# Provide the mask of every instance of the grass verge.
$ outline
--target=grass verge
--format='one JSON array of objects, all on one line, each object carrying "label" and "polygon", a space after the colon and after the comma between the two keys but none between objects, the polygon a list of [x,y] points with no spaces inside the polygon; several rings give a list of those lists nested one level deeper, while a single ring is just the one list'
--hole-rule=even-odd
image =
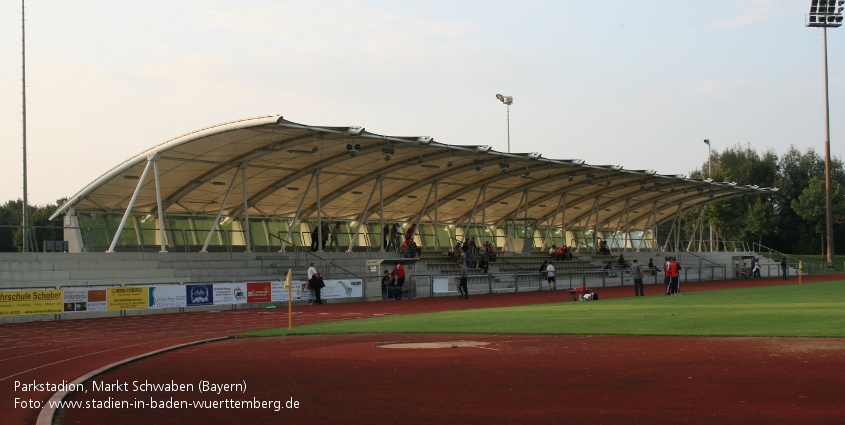
[{"label": "grass verge", "polygon": [[251,332],[237,336],[242,337],[319,334],[377,333],[586,334],[700,336],[785,337],[845,337],[845,280],[810,284],[748,288],[688,293],[681,296],[657,296],[622,298],[589,302],[571,302],[515,307],[454,311],[338,321],[299,326],[290,331],[285,328]]}]

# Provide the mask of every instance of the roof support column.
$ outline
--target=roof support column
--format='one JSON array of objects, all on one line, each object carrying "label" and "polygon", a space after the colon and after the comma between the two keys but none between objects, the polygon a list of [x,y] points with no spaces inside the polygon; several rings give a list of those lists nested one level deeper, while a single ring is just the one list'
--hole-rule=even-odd
[{"label": "roof support column", "polygon": [[[560,209],[565,195],[562,194],[552,218],[549,222],[549,226],[548,226],[546,238],[544,238],[543,245],[544,251],[547,246],[547,240],[553,240],[553,227]],[[563,236],[563,241],[564,241],[563,245],[565,245],[565,233]]]},{"label": "roof support column", "polygon": [[[487,221],[486,214],[486,204],[487,206],[486,193],[487,185],[482,185],[482,226],[484,238],[485,240],[482,242],[486,242]],[[491,236],[493,240],[491,243],[492,246],[496,247],[495,240],[495,235],[491,228]]]},{"label": "roof support column", "polygon": [[[634,249],[633,244],[631,240],[630,233],[630,204],[626,205],[625,220],[625,227],[624,229],[625,233],[625,237],[624,239],[626,248],[629,243],[630,243],[632,250]],[[630,201],[630,198],[627,200]]]},{"label": "roof support column", "polygon": [[225,196],[217,215],[214,221],[204,244],[200,252],[206,252],[212,237],[218,225],[224,209],[225,209],[230,195],[234,187],[234,185],[237,179],[239,169],[236,169],[231,182]]},{"label": "roof support column", "polygon": [[[361,229],[362,227],[366,226],[369,207],[375,192],[375,184],[372,191],[371,190],[366,203],[360,219],[354,236],[350,242],[347,252],[352,252],[354,246],[359,237]],[[381,181],[381,177],[379,177],[379,182]],[[383,225],[381,231],[383,234]],[[383,223],[383,217],[382,220]]]},{"label": "roof support column", "polygon": [[440,249],[438,234],[439,228],[439,196],[438,191],[439,181],[435,183],[434,191],[435,196],[434,223],[434,239],[435,249]]},{"label": "roof support column", "polygon": [[153,158],[154,175],[156,188],[156,196],[160,238],[160,252],[165,253],[167,252],[166,246],[165,229],[165,213],[162,207],[161,187],[160,180],[159,165],[160,155],[156,154]]},{"label": "roof support column", "polygon": [[380,252],[386,252],[386,247],[389,243],[392,236],[392,227],[387,230],[389,231],[385,234],[384,230],[385,226],[384,205],[384,191],[383,187],[384,175],[381,175],[378,180],[379,189],[380,211],[380,221],[382,237],[382,244]]},{"label": "roof support column", "polygon": [[[613,239],[615,240],[622,222],[622,219],[628,209],[630,201],[630,198],[628,198],[624,206],[623,210],[620,214],[619,221],[618,219],[617,225],[614,231]],[[623,237],[622,246],[623,252],[627,247],[625,241],[625,237],[624,239]]]},{"label": "roof support column", "polygon": [[251,242],[249,222],[249,216],[248,211],[249,207],[248,202],[247,179],[246,173],[247,167],[246,161],[240,168],[241,169],[243,193],[243,216],[245,244],[245,252],[251,252]]},{"label": "roof support column", "polygon": [[527,191],[528,190],[524,191],[517,208],[509,230],[508,231],[505,236],[505,246],[506,248],[510,240],[514,238],[515,224],[518,218],[520,210],[522,206],[523,200],[527,195]]},{"label": "roof support column", "polygon": [[470,225],[472,222],[477,209],[477,207],[484,193],[484,189],[487,185],[483,185],[477,196],[471,213],[467,220],[467,223],[465,227],[464,234],[464,239],[468,240],[469,238],[468,232]]},{"label": "roof support column", "polygon": [[290,243],[290,237],[293,231],[298,224],[299,226],[299,218],[303,209],[305,200],[314,182],[316,174],[312,174],[301,199],[297,211],[291,224],[285,239],[279,252],[283,252],[288,244]]},{"label": "roof support column", "polygon": [[[672,240],[672,237],[676,235],[676,226],[679,227],[679,223],[678,222],[680,218],[680,214],[682,210],[683,203],[678,205],[678,209],[674,218],[673,219],[672,226],[665,242],[664,246],[668,247],[668,243]],[[676,242],[675,249],[677,252],[677,246],[678,242],[676,236]]]},{"label": "roof support column", "polygon": [[[417,222],[414,228],[414,234],[411,235],[411,240],[413,241],[414,236],[418,231],[422,237],[422,234],[419,229],[420,224],[423,217],[428,206],[432,193],[434,192],[438,182],[436,179],[432,184],[428,193],[422,209],[419,214]],[[424,246],[424,242],[421,236],[421,242]]]},{"label": "roof support column", "polygon": [[[693,236],[690,240],[686,249],[687,251],[691,251],[693,244],[694,246],[695,239],[694,241],[696,230],[698,230],[701,223],[703,219],[704,209],[701,207],[701,211],[697,220],[691,232]],[[701,240],[703,239],[699,236],[699,253],[701,250]]]},{"label": "roof support column", "polygon": [[651,226],[653,226],[653,229],[651,229],[652,235],[652,242],[651,247],[652,251],[657,252],[659,249],[659,240],[657,232],[657,201],[655,201],[653,205],[652,214],[651,213],[652,219]]},{"label": "roof support column", "polygon": [[154,155],[148,156],[148,161],[132,196],[122,219],[108,250],[105,252],[113,253],[116,244],[125,226],[127,220],[130,215],[135,202],[144,183],[147,175],[153,162]]},{"label": "roof support column", "polygon": [[316,191],[317,217],[318,235],[317,248],[318,252],[322,252],[324,248],[322,244],[323,242],[322,234],[323,230],[322,222],[322,217],[320,187],[320,181],[319,177],[321,173],[321,169],[317,169],[315,172],[316,182]]},{"label": "roof support column", "polygon": [[[562,242],[563,246],[568,246],[566,239],[566,231],[567,233],[566,224],[566,193],[563,193],[562,197],[563,209],[561,220]],[[571,253],[571,248],[570,251]]]},{"label": "roof support column", "polygon": [[[596,204],[597,206],[600,197],[596,197],[594,204],[588,216],[584,226],[583,233],[583,237],[584,243],[586,246],[588,231],[589,233],[589,224],[591,219],[592,219],[596,209]],[[594,242],[596,237],[597,230],[596,228],[593,232]],[[593,247],[594,251],[598,247],[594,243]],[[598,221],[596,217],[596,223]],[[579,248],[580,250],[580,243]],[[596,227],[598,226],[593,226]]]}]

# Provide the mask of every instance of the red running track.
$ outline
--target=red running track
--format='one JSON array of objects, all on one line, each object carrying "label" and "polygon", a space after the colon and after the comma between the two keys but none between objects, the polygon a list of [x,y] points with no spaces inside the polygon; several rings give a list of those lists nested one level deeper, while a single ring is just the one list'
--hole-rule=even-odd
[{"label": "red running track", "polygon": [[[5,408],[2,414],[4,424],[33,424],[40,409],[14,407],[15,398],[43,402],[53,396],[52,392],[15,390],[15,383],[70,382],[96,369],[129,358],[176,345],[222,337],[249,330],[272,328],[286,325],[286,309],[255,309],[215,312],[203,312],[165,315],[153,315],[11,324],[0,325],[0,397]],[[351,318],[475,308],[483,308],[556,302],[564,299],[564,293],[543,291],[511,294],[475,295],[466,300],[460,300],[455,297],[368,303],[331,304],[320,306],[295,307],[295,325]],[[759,279],[693,283],[683,284],[681,292],[788,283],[777,279]],[[595,289],[604,298],[631,296],[632,286]],[[663,294],[663,285],[646,285],[647,295]],[[827,275],[814,279],[825,280],[845,278],[845,275],[837,276]],[[193,348],[180,350],[174,353],[192,352]],[[138,423],[148,423],[143,414]],[[217,344],[208,344],[202,348],[222,346]]]}]

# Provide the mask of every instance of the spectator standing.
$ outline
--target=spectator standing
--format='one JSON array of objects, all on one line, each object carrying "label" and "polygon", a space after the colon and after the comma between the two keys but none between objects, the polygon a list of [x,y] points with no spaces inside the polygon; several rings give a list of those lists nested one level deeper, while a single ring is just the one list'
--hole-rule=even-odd
[{"label": "spectator standing", "polygon": [[400,250],[400,246],[402,241],[403,233],[399,224],[395,223],[393,227],[393,236],[394,248],[395,252]]},{"label": "spectator standing", "polygon": [[339,242],[340,223],[336,222],[334,226],[331,230],[329,246],[328,247],[331,252],[335,250],[340,251]]},{"label": "spectator standing", "polygon": [[318,244],[319,240],[319,231],[320,227],[319,224],[312,226],[311,237],[311,251],[313,252],[317,251]]},{"label": "spectator standing", "polygon": [[667,266],[666,273],[670,280],[669,287],[669,295],[679,295],[679,266],[676,261],[676,257],[670,257],[669,262]]},{"label": "spectator standing", "polygon": [[783,256],[780,266],[782,270],[782,279],[784,280],[788,280],[788,269],[787,258]]},{"label": "spectator standing", "polygon": [[552,263],[548,263],[545,270],[547,274],[547,279],[550,291],[551,290],[556,290],[556,286],[555,269]]},{"label": "spectator standing", "polygon": [[642,267],[638,263],[638,259],[634,258],[630,270],[634,282],[635,296],[644,296],[643,273]]},{"label": "spectator standing", "polygon": [[307,272],[309,284],[311,288],[315,295],[315,304],[322,304],[321,295],[321,290],[325,285],[322,278],[321,274],[317,271],[316,267],[316,263],[312,262]]},{"label": "spectator standing", "polygon": [[467,275],[468,273],[468,269],[465,261],[461,266],[458,286],[459,298],[468,299],[468,284],[467,286],[468,279]]},{"label": "spectator standing", "polygon": [[761,274],[760,272],[761,268],[759,258],[756,258],[755,266],[753,268],[753,276],[756,278],[761,278]]},{"label": "spectator standing", "polygon": [[[387,252],[393,244],[392,228],[388,222],[382,230],[383,242],[383,249]],[[395,250],[395,245],[394,248]]]},{"label": "spectator standing", "polygon": [[321,241],[322,243],[318,250],[322,252],[326,250],[327,243],[330,233],[331,233],[328,222],[322,224],[321,229]]},{"label": "spectator standing", "polygon": [[405,270],[401,263],[396,262],[398,263],[394,263],[394,267],[390,274],[391,276],[395,276],[396,280],[396,287],[398,288],[398,292],[395,299],[399,300],[401,299],[402,291],[405,280]]}]

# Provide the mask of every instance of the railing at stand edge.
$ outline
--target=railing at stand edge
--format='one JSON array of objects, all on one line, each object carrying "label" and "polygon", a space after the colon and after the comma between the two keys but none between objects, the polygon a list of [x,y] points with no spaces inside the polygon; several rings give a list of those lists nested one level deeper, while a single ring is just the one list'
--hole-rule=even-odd
[{"label": "railing at stand edge", "polygon": [[[698,264],[697,268],[698,272],[698,281],[702,281],[702,269],[706,267],[710,269],[710,280],[715,280],[715,269],[722,269],[722,279],[727,279],[726,266],[707,259],[700,256],[691,251],[679,251],[679,257],[683,255],[690,255],[694,257],[698,260]],[[689,266],[684,267],[683,262],[680,257],[678,263],[682,265],[684,273],[684,280],[689,280]]]}]

